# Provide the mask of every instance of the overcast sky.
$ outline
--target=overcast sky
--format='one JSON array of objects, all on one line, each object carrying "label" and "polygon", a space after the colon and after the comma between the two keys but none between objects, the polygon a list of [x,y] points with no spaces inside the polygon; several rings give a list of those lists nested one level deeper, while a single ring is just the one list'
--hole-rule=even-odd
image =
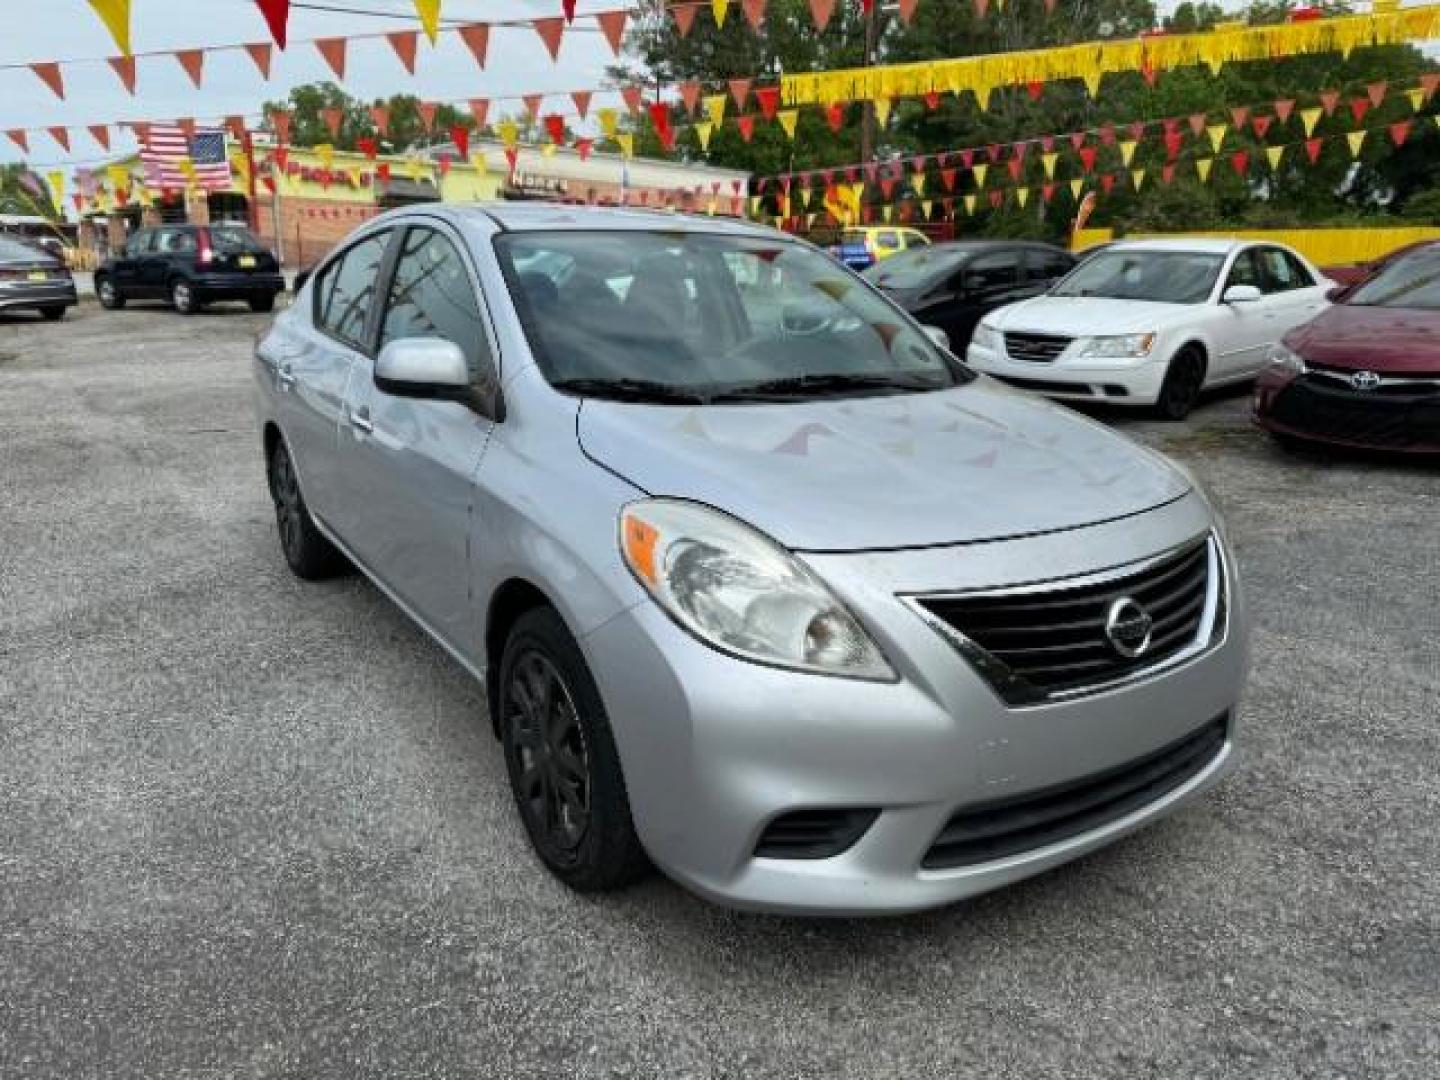
[{"label": "overcast sky", "polygon": [[[334,78],[308,39],[418,27],[412,0],[294,0],[316,7],[340,7],[395,14],[394,18],[292,8],[287,52],[276,51],[268,84],[244,51],[213,53],[206,57],[204,88],[198,92],[172,56],[139,58],[136,97],[129,97],[106,62],[65,64],[66,100],[60,102],[28,68],[0,69],[0,130],[64,125],[73,128],[128,119],[163,120],[185,115],[205,119],[236,113],[257,113],[263,100],[283,97],[293,85]],[[456,34],[442,34],[435,49],[421,36],[416,76],[409,76],[384,39],[352,44],[344,87],[364,99],[405,92],[432,100],[496,97],[539,91],[565,92],[600,85],[613,56],[592,20],[578,18],[563,40],[558,64],[552,62],[537,34],[530,28],[498,28],[492,32],[487,68],[482,72]],[[0,47],[0,65],[49,60],[104,58],[117,52],[112,40],[85,0],[6,0]],[[160,49],[229,45],[271,39],[254,0],[133,0],[132,49],[137,53]],[[447,21],[488,21],[560,14],[560,0],[444,0],[442,14]],[[62,163],[91,163],[106,156],[86,133],[72,133],[72,154],[66,155],[47,135],[32,133],[30,161],[38,167]],[[580,0],[579,13],[623,7],[618,0]],[[0,163],[24,158],[10,140],[0,136]],[[556,111],[574,111],[567,100],[553,99],[545,104]],[[133,146],[127,134],[115,143],[122,150]]]}]

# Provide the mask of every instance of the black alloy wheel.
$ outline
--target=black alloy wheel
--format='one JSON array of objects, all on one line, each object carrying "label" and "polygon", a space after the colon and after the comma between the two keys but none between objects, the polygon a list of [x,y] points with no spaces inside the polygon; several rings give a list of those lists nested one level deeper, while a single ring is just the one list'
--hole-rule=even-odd
[{"label": "black alloy wheel", "polygon": [[1187,417],[1199,399],[1203,387],[1205,372],[1205,359],[1195,347],[1185,347],[1171,361],[1159,394],[1156,409],[1162,419],[1180,421]]},{"label": "black alloy wheel", "polygon": [[510,735],[507,751],[521,814],[534,841],[550,861],[563,865],[572,865],[591,823],[590,755],[572,695],[554,664],[540,650],[528,649],[513,661],[504,690],[505,725]]},{"label": "black alloy wheel", "polygon": [[201,304],[193,286],[183,278],[178,278],[171,283],[171,299],[174,309],[180,314],[189,315],[199,311]]},{"label": "black alloy wheel", "polygon": [[95,285],[100,305],[107,310],[118,310],[124,308],[126,300],[113,281],[108,275],[99,279]]},{"label": "black alloy wheel", "polygon": [[343,572],[349,566],[344,557],[314,525],[300,487],[291,457],[284,443],[278,440],[270,454],[268,465],[269,486],[274,504],[282,551],[291,570],[299,577],[306,580],[321,580]]}]

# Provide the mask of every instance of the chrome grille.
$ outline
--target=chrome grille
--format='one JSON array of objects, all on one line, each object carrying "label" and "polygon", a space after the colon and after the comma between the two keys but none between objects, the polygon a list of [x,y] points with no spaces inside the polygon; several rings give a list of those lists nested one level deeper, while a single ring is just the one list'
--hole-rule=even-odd
[{"label": "chrome grille", "polygon": [[1053,362],[1074,339],[1068,337],[1027,333],[1007,333],[1004,336],[1007,353],[1011,359],[1028,362],[1045,363]]},{"label": "chrome grille", "polygon": [[[1092,691],[1168,664],[1205,646],[1223,623],[1223,577],[1215,544],[1209,538],[1144,563],[1097,575],[996,592],[920,597],[913,601],[938,629],[953,641],[1010,704],[1031,704]],[[1128,598],[1140,607],[1151,621],[1148,644],[1135,655],[1127,655],[1107,633],[1107,621],[1118,602]]]}]

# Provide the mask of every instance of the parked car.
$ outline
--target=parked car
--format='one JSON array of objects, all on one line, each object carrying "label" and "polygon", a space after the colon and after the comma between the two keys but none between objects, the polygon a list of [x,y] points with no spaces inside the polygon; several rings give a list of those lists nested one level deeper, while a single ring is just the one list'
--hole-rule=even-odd
[{"label": "parked car", "polygon": [[944,329],[953,348],[963,353],[980,318],[999,307],[1041,294],[1075,266],[1075,256],[1049,244],[996,240],[949,242],[907,251],[865,270],[863,276],[922,323]]},{"label": "parked car", "polygon": [[1328,278],[1343,287],[1351,287],[1380,271],[1388,262],[1401,257],[1416,249],[1427,245],[1430,241],[1420,241],[1402,246],[1378,258],[1369,261],[1323,267],[1323,271]]},{"label": "parked car", "polygon": [[0,310],[28,309],[37,311],[46,319],[53,321],[62,319],[67,309],[77,303],[76,288],[70,271],[60,259],[26,242],[0,237]]},{"label": "parked car", "polygon": [[196,313],[210,302],[231,300],[246,301],[254,312],[271,312],[276,298],[286,287],[276,258],[250,230],[232,223],[203,226],[181,224],[140,229],[128,239],[122,254],[107,260],[95,273],[95,287],[102,306],[112,310],[123,308],[129,300],[167,299],[182,314]]},{"label": "parked car", "polygon": [[1336,303],[1317,318],[1290,333],[1272,351],[1268,367],[1257,383],[1254,404],[1256,421],[1285,442],[1323,442],[1350,446],[1425,453],[1440,453],[1440,242],[1413,247],[1387,262],[1376,275],[1336,296]]},{"label": "parked car", "polygon": [[1200,239],[1121,241],[1086,259],[1045,295],[1007,307],[980,321],[966,355],[971,366],[1021,387],[1061,399],[1153,406],[1162,417],[1176,421],[1188,415],[1204,389],[1253,379],[1265,366],[1271,350],[1283,334],[1324,310],[1332,284],[1298,253],[1276,244]]},{"label": "parked car", "polygon": [[1247,635],[1230,556],[1213,508],[1184,473],[1105,428],[977,376],[933,344],[920,325],[812,246],[750,224],[642,212],[514,203],[405,208],[368,221],[339,246],[257,344],[257,407],[282,550],[293,572],[309,580],[355,564],[484,684],[521,820],[542,863],[575,889],[616,888],[654,864],[703,896],[743,907],[833,913],[894,912],[934,906],[1012,882],[1092,850],[1175,809],[1231,768]]},{"label": "parked car", "polygon": [[845,265],[857,271],[862,270],[906,251],[930,246],[931,240],[917,229],[900,227],[868,227],[845,228],[834,255]]}]

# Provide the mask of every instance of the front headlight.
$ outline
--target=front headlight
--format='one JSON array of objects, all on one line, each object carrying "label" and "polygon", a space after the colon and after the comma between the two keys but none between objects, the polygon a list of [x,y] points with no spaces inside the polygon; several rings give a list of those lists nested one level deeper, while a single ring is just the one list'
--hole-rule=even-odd
[{"label": "front headlight", "polygon": [[1269,367],[1276,372],[1294,377],[1308,373],[1308,368],[1303,358],[1282,343],[1276,343],[1270,350],[1268,359]]},{"label": "front headlight", "polygon": [[1000,344],[1000,334],[992,327],[982,323],[977,325],[972,335],[972,344],[979,348],[991,351],[998,351]]},{"label": "front headlight", "polygon": [[1080,338],[1072,357],[1079,359],[1098,358],[1142,358],[1149,354],[1155,342],[1156,333],[1150,333]]},{"label": "front headlight", "polygon": [[664,499],[650,499],[631,504],[621,512],[620,546],[626,565],[664,611],[695,636],[719,650],[758,662],[798,670],[874,680],[894,680],[895,674],[866,631],[816,576],[776,543],[730,516],[694,503]]}]

